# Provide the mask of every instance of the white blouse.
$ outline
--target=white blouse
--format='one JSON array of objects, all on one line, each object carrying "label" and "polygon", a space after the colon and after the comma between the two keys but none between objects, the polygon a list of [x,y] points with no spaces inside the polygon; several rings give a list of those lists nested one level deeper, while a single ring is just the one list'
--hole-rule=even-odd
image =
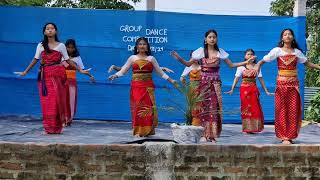
[{"label": "white blouse", "polygon": [[[127,73],[130,68],[135,61],[138,60],[143,59],[135,55],[131,55],[127,60],[125,64],[120,68],[122,69],[115,74],[119,77],[120,77]],[[154,57],[153,56],[149,56],[145,58],[144,59],[152,63],[153,66],[155,70],[162,78],[167,80],[169,77],[160,67],[158,63]]]},{"label": "white blouse", "polygon": [[191,66],[187,67],[186,66],[183,72],[182,71],[181,77],[184,77],[188,75],[193,69],[200,70],[201,68],[199,65],[193,64]]},{"label": "white blouse", "polygon": [[[288,55],[289,53],[288,53],[284,51],[279,47],[276,47],[272,49],[268,54],[263,57],[263,60],[267,62],[270,62],[276,59],[280,56]],[[298,58],[298,62],[301,63],[305,63],[307,61],[307,57],[298,49],[294,49],[294,52],[290,54],[294,55]]]},{"label": "white blouse", "polygon": [[[245,70],[247,69],[243,66],[239,66],[241,67],[237,67],[237,70],[235,74],[236,77],[241,77],[244,70]],[[261,68],[258,75],[258,77],[262,77],[262,75]]]},{"label": "white blouse", "polygon": [[71,60],[76,63],[76,64],[79,68],[84,69],[85,68],[83,64],[82,60],[80,56],[76,56],[78,57],[71,57],[70,60]]},{"label": "white blouse", "polygon": [[[192,53],[192,58],[196,60],[199,60],[205,57],[204,48],[201,47],[199,48]],[[219,51],[217,53],[217,57],[224,60],[228,58],[229,56],[229,54],[225,51],[223,49],[219,48]]]},{"label": "white blouse", "polygon": [[[69,58],[65,45],[63,43],[59,43],[55,48],[52,49],[58,51],[59,51],[62,55],[61,61],[66,60],[70,59]],[[41,58],[41,54],[44,50],[44,48],[41,42],[39,43],[38,43],[36,51],[34,58],[39,60]]]}]

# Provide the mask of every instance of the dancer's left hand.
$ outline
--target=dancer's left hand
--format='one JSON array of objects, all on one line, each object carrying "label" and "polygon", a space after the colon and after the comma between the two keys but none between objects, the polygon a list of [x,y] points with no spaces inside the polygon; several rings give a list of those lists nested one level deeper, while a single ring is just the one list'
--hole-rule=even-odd
[{"label": "dancer's left hand", "polygon": [[161,67],[161,68],[164,72],[173,73],[174,73],[174,71],[166,67]]}]

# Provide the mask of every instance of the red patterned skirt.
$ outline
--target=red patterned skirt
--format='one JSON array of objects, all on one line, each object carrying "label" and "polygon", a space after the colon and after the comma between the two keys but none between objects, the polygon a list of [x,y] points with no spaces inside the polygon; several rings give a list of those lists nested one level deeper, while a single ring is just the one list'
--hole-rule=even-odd
[{"label": "red patterned skirt", "polygon": [[157,127],[158,123],[158,118],[156,109],[154,89],[154,84],[152,80],[132,80],[131,84],[130,97],[130,108],[131,112],[132,120],[133,135],[146,136],[155,134],[155,127]]},{"label": "red patterned skirt", "polygon": [[255,83],[242,83],[240,87],[241,110],[242,126],[242,128],[243,132],[260,132],[263,130],[264,126],[264,118],[262,109],[259,98],[260,94],[258,89]]},{"label": "red patterned skirt", "polygon": [[59,65],[44,67],[44,80],[46,87],[47,91],[47,95],[45,97],[42,93],[42,83],[40,80],[38,83],[40,99],[42,109],[43,119],[43,124],[45,132],[49,134],[57,134],[61,133],[64,124],[70,117],[70,111],[68,95],[68,85],[65,70],[63,66]]},{"label": "red patterned skirt", "polygon": [[283,81],[277,80],[277,85],[275,95],[275,129],[276,135],[279,139],[284,140],[291,140],[297,138],[301,126],[302,120],[302,111],[300,95],[299,90],[299,80],[291,81]]}]

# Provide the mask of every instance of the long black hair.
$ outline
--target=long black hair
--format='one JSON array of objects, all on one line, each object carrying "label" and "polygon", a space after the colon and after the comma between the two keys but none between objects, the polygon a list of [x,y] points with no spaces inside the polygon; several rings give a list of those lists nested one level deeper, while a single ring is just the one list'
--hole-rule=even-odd
[{"label": "long black hair", "polygon": [[[255,55],[255,51],[253,49],[249,48],[250,49],[245,50],[244,54],[246,55],[246,53],[250,52],[254,53],[252,54]],[[252,62],[255,64],[256,64],[256,59]],[[245,62],[247,59],[244,59]]]},{"label": "long black hair", "polygon": [[137,39],[135,44],[134,51],[134,55],[138,54],[139,53],[137,49],[137,47],[140,41],[145,41],[147,45],[147,50],[146,55],[149,56],[151,55],[151,52],[150,45],[147,38],[143,37],[141,37]]},{"label": "long black hair", "polygon": [[75,51],[69,54],[69,51],[68,54],[71,58],[72,57],[76,57],[80,56],[80,54],[78,50],[76,45],[76,41],[73,39],[68,39],[65,44],[66,47],[70,46],[68,45],[73,45],[75,50],[73,50]]},{"label": "long black hair", "polygon": [[[205,58],[209,58],[208,47],[208,45],[204,39],[204,46],[203,44],[204,48],[204,52]],[[213,33],[217,36],[215,37],[218,38],[218,34],[217,33],[214,29],[212,29],[208,30],[205,34],[205,38],[207,38],[207,36],[211,33]],[[214,44],[214,49],[219,52],[219,48],[217,44],[217,41],[215,45]]]},{"label": "long black hair", "polygon": [[[54,27],[56,31],[57,32],[58,30],[57,26],[53,23],[49,22],[50,23],[46,23],[43,27],[43,33],[44,37],[43,35],[42,46],[43,46],[46,53],[50,53],[52,52],[49,47],[48,43],[48,39],[47,35],[44,34],[46,29],[47,25],[51,25],[54,26]],[[55,35],[55,41],[59,42],[57,35],[57,33]]]},{"label": "long black hair", "polygon": [[287,28],[283,30],[282,31],[280,37],[279,44],[278,42],[278,47],[282,48],[284,45],[284,43],[282,39],[283,37],[284,32],[286,31],[290,31],[293,37],[293,39],[291,43],[291,47],[294,48],[298,49],[302,51],[295,39],[294,31],[292,29],[288,28]]}]

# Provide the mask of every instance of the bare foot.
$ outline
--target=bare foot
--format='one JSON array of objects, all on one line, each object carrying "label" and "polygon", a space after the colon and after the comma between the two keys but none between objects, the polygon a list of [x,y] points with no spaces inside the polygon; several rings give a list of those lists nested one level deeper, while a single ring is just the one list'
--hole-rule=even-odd
[{"label": "bare foot", "polygon": [[282,144],[288,145],[292,144],[292,142],[288,140],[284,140],[283,139]]},{"label": "bare foot", "polygon": [[201,137],[200,140],[200,142],[207,142],[207,139],[205,137]]}]

